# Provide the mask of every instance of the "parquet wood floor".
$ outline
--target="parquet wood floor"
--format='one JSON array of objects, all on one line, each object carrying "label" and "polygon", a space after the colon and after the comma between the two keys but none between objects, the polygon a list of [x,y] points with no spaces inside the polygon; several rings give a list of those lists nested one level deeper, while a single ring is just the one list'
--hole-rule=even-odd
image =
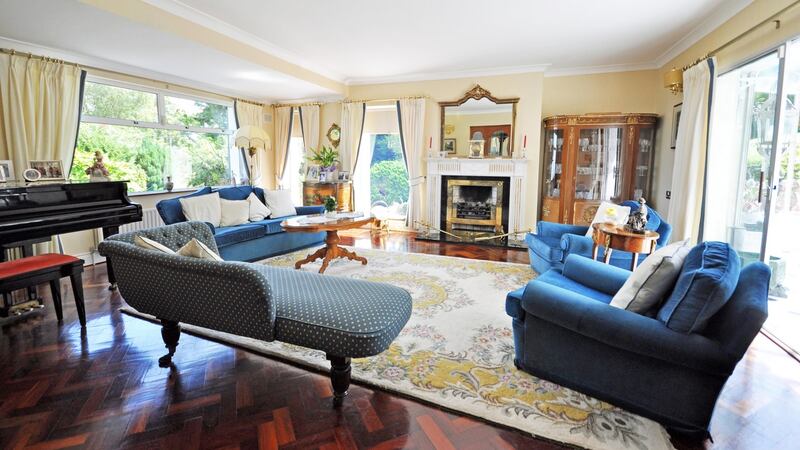
[{"label": "parquet wood floor", "polygon": [[[84,276],[88,327],[81,333],[70,291],[64,282],[64,323],[57,324],[45,289],[47,309],[20,320],[4,321],[0,343],[0,449],[116,448],[178,448],[263,449],[338,448],[499,449],[520,448],[541,449],[562,448],[556,444],[536,439],[523,433],[452,414],[418,402],[354,384],[344,407],[337,411],[330,407],[331,388],[326,376],[240,350],[184,334],[175,357],[176,371],[158,368],[157,360],[164,352],[158,326],[117,312],[123,302],[118,294],[107,291],[105,266],[89,267]],[[715,443],[675,442],[679,448],[747,449],[798,448],[800,433],[800,365],[763,336],[759,336],[723,392],[712,426]],[[342,237],[344,245],[527,263],[527,254],[522,251],[415,241],[410,235],[395,232],[375,237],[359,229]]]}]

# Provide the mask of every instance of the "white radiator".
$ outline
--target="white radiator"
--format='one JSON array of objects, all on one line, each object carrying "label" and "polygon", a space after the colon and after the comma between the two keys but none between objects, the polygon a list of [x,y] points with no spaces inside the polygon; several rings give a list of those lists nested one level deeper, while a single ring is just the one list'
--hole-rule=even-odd
[{"label": "white radiator", "polygon": [[138,222],[130,223],[120,226],[120,233],[125,233],[138,230],[162,226],[165,224],[155,208],[143,210],[143,216],[142,221]]}]

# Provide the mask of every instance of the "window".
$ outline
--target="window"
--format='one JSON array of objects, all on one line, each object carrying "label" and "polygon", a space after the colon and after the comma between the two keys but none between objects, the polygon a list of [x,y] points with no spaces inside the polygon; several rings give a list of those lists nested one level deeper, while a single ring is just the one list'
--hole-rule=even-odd
[{"label": "window", "polygon": [[368,106],[366,113],[364,128],[356,171],[353,178],[356,206],[357,210],[370,212],[380,219],[405,220],[408,206],[409,186],[408,176],[400,140],[396,108],[393,104],[389,106]]},{"label": "window", "polygon": [[97,80],[86,82],[78,143],[70,175],[72,180],[87,180],[86,168],[91,166],[95,151],[102,150],[112,179],[128,181],[129,192],[164,191],[167,177],[171,178],[176,189],[215,185],[224,185],[246,181],[247,175],[245,164],[238,149],[233,146],[234,119],[232,105],[209,100],[184,97],[171,93]]}]

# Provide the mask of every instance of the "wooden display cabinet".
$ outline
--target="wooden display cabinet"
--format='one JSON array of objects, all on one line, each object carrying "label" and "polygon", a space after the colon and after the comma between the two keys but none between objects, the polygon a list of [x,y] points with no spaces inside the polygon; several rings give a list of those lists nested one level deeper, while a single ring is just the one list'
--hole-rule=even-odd
[{"label": "wooden display cabinet", "polygon": [[542,191],[539,220],[569,224],[589,225],[602,201],[618,203],[628,199],[649,198],[652,174],[655,133],[658,116],[653,114],[613,114],[560,115],[544,118],[544,139],[542,169]]},{"label": "wooden display cabinet", "polygon": [[332,196],[336,198],[338,211],[343,212],[351,211],[350,199],[351,201],[351,186],[350,182],[303,182],[303,202],[304,206],[309,206],[322,205],[327,197]]}]

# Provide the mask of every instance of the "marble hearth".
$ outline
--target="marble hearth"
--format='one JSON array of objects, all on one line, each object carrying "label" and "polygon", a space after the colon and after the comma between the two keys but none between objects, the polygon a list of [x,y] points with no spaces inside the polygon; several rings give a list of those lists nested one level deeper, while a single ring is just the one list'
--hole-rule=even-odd
[{"label": "marble hearth", "polygon": [[522,230],[524,223],[524,209],[525,179],[527,172],[528,159],[478,159],[456,158],[429,158],[427,162],[427,195],[428,215],[431,226],[437,229],[444,229],[447,213],[447,187],[443,187],[443,181],[457,179],[461,177],[466,180],[502,180],[508,184],[507,215],[507,227],[506,232]]}]

